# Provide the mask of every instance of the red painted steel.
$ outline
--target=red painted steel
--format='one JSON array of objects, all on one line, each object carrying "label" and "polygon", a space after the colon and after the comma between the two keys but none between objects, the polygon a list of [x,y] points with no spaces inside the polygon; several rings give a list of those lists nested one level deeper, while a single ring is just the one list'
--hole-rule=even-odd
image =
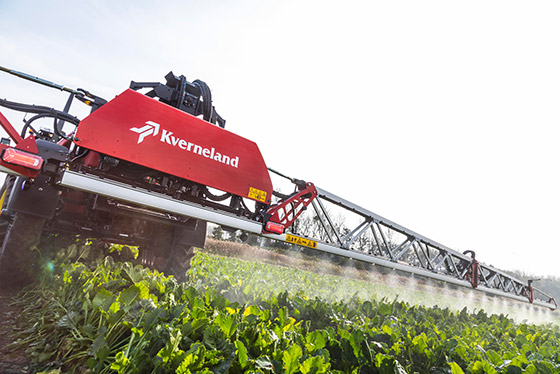
[{"label": "red painted steel", "polygon": [[32,153],[37,154],[39,153],[38,148],[36,140],[34,136],[30,135],[18,143],[15,148],[21,150]]},{"label": "red painted steel", "polygon": [[272,186],[266,165],[257,145],[253,142],[170,106],[131,90],[127,90],[84,119],[78,126],[75,142],[82,147],[202,184],[207,186],[269,204],[271,200]]},{"label": "red painted steel", "polygon": [[7,119],[0,111],[0,123],[1,127],[5,130],[12,140],[17,144],[22,141],[23,141],[23,139]]},{"label": "red painted steel", "polygon": [[479,264],[477,260],[473,258],[471,265],[471,269],[469,273],[470,279],[469,279],[473,288],[477,288],[479,283]]},{"label": "red painted steel", "polygon": [[299,191],[295,194],[287,198],[282,200],[275,205],[271,206],[267,212],[270,216],[269,221],[279,223],[285,227],[290,227],[298,217],[317,196],[317,191],[315,187],[312,183],[308,182],[303,186],[298,187]]}]

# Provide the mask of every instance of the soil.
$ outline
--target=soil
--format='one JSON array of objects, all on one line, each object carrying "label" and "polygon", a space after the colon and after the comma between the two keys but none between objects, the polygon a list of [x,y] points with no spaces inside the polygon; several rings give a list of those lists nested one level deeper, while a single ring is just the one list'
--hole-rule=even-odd
[{"label": "soil", "polygon": [[16,292],[10,290],[0,289],[0,374],[13,374],[30,373],[34,372],[32,366],[30,359],[26,356],[25,348],[14,349],[8,346],[15,341],[14,335],[18,324],[17,319],[20,313],[17,306],[13,305],[13,299],[16,294]]}]

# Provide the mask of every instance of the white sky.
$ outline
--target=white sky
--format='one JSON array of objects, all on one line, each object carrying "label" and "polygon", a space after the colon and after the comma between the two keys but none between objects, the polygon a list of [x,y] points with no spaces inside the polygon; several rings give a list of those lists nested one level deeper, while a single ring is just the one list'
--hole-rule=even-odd
[{"label": "white sky", "polygon": [[[558,135],[560,91],[560,4],[556,1],[336,1],[90,1],[0,1],[0,64],[75,88],[80,86],[108,99],[126,89],[131,81],[162,81],[167,71],[206,81],[213,90],[214,103],[231,131],[256,141],[268,165],[294,177],[304,179],[458,251],[474,250],[481,261],[504,269],[518,269],[535,274],[560,275],[559,214],[560,192]],[[67,96],[6,74],[0,74],[0,97],[40,105],[62,106]],[[14,123],[19,126],[22,115],[0,109]]]}]

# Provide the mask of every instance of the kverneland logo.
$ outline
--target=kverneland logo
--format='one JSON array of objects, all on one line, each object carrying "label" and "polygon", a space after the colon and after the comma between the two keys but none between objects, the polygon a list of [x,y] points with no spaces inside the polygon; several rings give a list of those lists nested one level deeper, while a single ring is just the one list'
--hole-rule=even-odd
[{"label": "kverneland logo", "polygon": [[145,136],[152,135],[156,136],[158,134],[160,125],[157,123],[150,121],[145,121],[146,125],[140,128],[135,128],[137,127],[130,128],[130,130],[139,134],[137,145],[144,141]]},{"label": "kverneland logo", "polygon": [[[174,137],[173,132],[163,129],[162,129],[159,141],[181,149],[213,160],[233,167],[238,168],[239,160],[239,156],[234,157],[217,152],[214,147],[206,148],[175,136]],[[137,144],[142,143],[147,136],[151,135],[155,137],[159,134],[160,126],[159,124],[152,121],[146,121],[145,126],[137,128],[137,127],[130,128],[129,130],[138,134],[138,139]]]}]

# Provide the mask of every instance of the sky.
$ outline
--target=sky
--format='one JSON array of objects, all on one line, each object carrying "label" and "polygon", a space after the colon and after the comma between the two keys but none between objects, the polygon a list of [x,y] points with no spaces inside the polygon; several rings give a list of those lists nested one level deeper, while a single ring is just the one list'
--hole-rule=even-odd
[{"label": "sky", "polygon": [[[268,166],[294,177],[303,179],[458,251],[475,250],[480,261],[506,270],[521,270],[534,275],[560,275],[560,245],[557,236],[560,219],[559,135],[560,71],[560,3],[553,1],[336,1],[118,1],[0,1],[0,65],[35,75],[70,87],[86,89],[108,100],[126,89],[131,81],[162,81],[169,71],[209,83],[218,113],[227,120],[226,129],[257,142]],[[0,72],[0,98],[62,108],[67,95]],[[23,115],[0,109],[19,128]],[[88,110],[77,106],[73,113],[83,118]]]}]

